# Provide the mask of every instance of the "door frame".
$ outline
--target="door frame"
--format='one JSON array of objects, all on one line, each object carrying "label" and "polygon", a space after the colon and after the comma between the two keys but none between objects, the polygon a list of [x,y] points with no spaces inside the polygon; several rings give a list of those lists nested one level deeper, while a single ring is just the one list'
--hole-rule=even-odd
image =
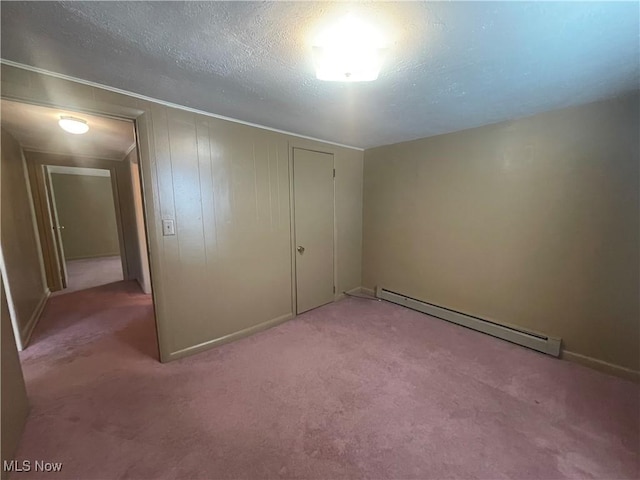
[{"label": "door frame", "polygon": [[297,316],[297,265],[295,223],[294,166],[294,153],[295,149],[305,150],[313,152],[332,155],[333,163],[333,262],[333,281],[334,291],[333,298],[335,302],[339,295],[336,290],[338,285],[338,270],[337,259],[338,255],[337,226],[336,197],[336,152],[330,148],[324,149],[315,148],[314,142],[310,145],[303,141],[296,141],[294,142],[289,142],[289,188],[290,210],[290,239],[291,261],[291,310],[294,317]]},{"label": "door frame", "polygon": [[[10,68],[36,76],[40,83],[35,87],[24,88],[23,84],[8,83],[2,82],[0,98],[17,102],[84,113],[133,122],[136,145],[138,152],[138,170],[140,174],[140,188],[142,192],[142,200],[144,224],[144,231],[148,248],[147,253],[157,346],[160,357],[158,361],[165,362],[170,360],[170,348],[162,329],[164,310],[162,302],[162,267],[158,252],[149,248],[160,234],[155,224],[155,210],[159,212],[159,205],[153,182],[154,173],[152,164],[155,157],[153,122],[151,117],[155,104],[124,94],[116,93],[101,85],[93,84],[88,87],[77,80],[70,80],[48,72],[44,73],[13,66],[2,61],[2,68]],[[58,85],[68,82],[64,94],[51,97],[47,87],[49,83]],[[88,94],[86,88],[95,88]]]},{"label": "door frame", "polygon": [[[58,215],[54,210],[55,206],[50,204],[48,192],[45,167],[50,166],[80,167],[101,169],[110,171],[111,182],[123,275],[124,279],[128,278],[129,274],[128,270],[127,253],[125,244],[118,184],[117,167],[118,161],[104,159],[97,157],[91,157],[57,154],[32,150],[24,150],[28,173],[32,192],[38,192],[34,196],[34,203],[36,203],[36,219],[41,240],[43,257],[49,289],[53,292],[65,288],[61,273],[65,259],[58,256],[61,249],[57,245],[53,230],[54,228],[52,215]],[[52,186],[50,195],[54,195]],[[44,215],[48,210],[51,215]]]},{"label": "door frame", "polygon": [[[50,224],[50,231],[56,232],[52,234],[55,244],[57,258],[63,260],[58,262],[61,281],[63,288],[68,287],[68,277],[66,263],[66,259],[64,251],[64,246],[62,240],[62,235],[59,217],[55,191],[54,192],[51,176],[51,172],[48,166],[43,166],[44,185],[47,193],[46,197],[48,200],[50,206],[48,219]],[[42,234],[40,236],[42,239]]]}]

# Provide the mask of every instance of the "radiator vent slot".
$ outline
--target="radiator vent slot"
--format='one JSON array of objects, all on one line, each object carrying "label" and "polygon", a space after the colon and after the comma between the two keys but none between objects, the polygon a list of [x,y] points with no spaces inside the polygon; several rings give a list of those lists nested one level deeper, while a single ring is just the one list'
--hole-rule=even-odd
[{"label": "radiator vent slot", "polygon": [[376,297],[459,325],[541,352],[556,357],[560,356],[561,339],[542,334],[504,325],[425,302],[376,286]]}]

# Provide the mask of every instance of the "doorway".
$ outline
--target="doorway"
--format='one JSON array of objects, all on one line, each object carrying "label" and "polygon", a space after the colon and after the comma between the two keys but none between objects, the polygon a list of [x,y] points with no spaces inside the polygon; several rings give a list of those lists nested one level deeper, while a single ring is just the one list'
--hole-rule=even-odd
[{"label": "doorway", "polygon": [[294,204],[296,297],[296,313],[302,313],[333,301],[335,292],[334,275],[334,160],[332,154],[297,148],[293,148]]},{"label": "doorway", "polygon": [[56,242],[63,266],[62,270],[64,289],[59,293],[67,293],[124,280],[123,259],[120,249],[120,232],[122,228],[116,215],[116,203],[113,194],[113,180],[109,170],[104,169],[48,165],[43,167],[46,171],[48,195],[52,209],[53,227],[57,234]]},{"label": "doorway", "polygon": [[[11,288],[10,306],[15,305],[12,321],[19,349],[23,350],[31,343],[46,342],[55,343],[58,333],[68,329],[71,318],[78,332],[109,309],[124,309],[134,298],[140,311],[126,310],[135,324],[153,325],[154,313],[141,180],[139,171],[138,148],[134,121],[2,99],[3,165],[10,165],[15,191],[3,189],[6,205],[22,203],[30,206],[21,210],[21,217],[3,218],[3,251],[11,260],[3,271]],[[65,130],[62,119],[79,118],[87,128],[79,134]],[[145,338],[158,345],[154,327]],[[98,323],[95,332],[108,332],[107,325]],[[22,247],[15,238],[26,238],[29,244]],[[100,302],[110,297],[108,308]],[[95,309],[89,308],[92,300],[96,300]],[[3,188],[10,177],[3,176]],[[4,139],[12,149],[4,148]]]}]

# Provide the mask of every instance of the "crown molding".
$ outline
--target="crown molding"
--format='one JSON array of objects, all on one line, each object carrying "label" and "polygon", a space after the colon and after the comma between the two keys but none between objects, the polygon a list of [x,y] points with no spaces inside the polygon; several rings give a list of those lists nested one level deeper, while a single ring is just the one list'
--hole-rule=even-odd
[{"label": "crown molding", "polygon": [[320,142],[327,144],[359,151],[364,151],[364,148],[357,147],[330,141],[270,127],[216,114],[209,112],[177,104],[132,92],[102,84],[55,72],[9,60],[0,58],[0,64],[22,69],[49,76],[109,91],[141,100],[158,104],[168,107],[202,115],[231,122],[245,125],[309,140]]}]

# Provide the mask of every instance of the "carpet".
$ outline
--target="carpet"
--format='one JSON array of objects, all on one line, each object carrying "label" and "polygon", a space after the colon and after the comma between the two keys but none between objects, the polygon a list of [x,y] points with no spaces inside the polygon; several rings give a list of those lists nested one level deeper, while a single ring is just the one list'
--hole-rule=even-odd
[{"label": "carpet", "polygon": [[74,260],[69,260],[66,262],[67,272],[67,288],[54,293],[53,295],[59,295],[94,287],[123,280],[122,262],[120,256],[108,256]]},{"label": "carpet", "polygon": [[158,363],[151,303],[134,282],[121,282],[52,298],[33,337],[33,345],[21,354],[32,409],[17,458],[63,462],[62,472],[45,474],[34,472],[15,474],[10,478],[152,479],[171,478],[195,479],[340,478],[396,479],[472,479],[639,478],[640,388],[636,384],[563,361],[391,304],[351,298],[305,313],[280,326],[188,358],[165,364]]}]

